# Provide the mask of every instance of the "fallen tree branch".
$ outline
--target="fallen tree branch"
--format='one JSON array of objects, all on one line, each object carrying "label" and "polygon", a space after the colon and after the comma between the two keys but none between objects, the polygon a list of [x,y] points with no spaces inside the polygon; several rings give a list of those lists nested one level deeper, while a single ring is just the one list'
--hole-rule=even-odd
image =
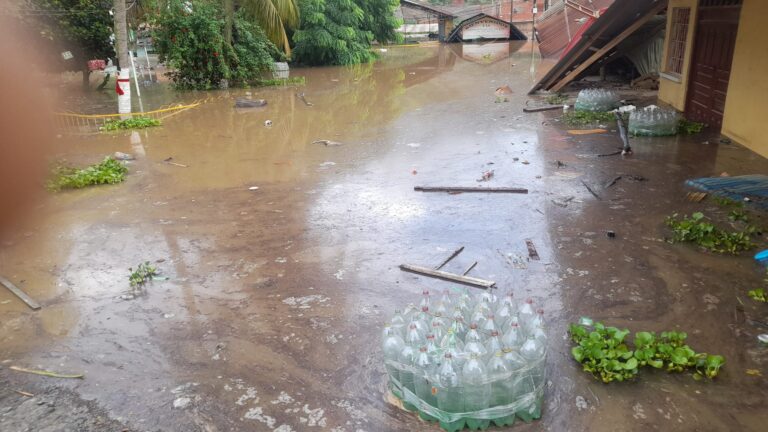
[{"label": "fallen tree branch", "polygon": [[495,282],[467,276],[450,273],[432,269],[425,267],[406,264],[400,264],[400,269],[404,271],[439,279],[484,289],[490,288],[495,286]]},{"label": "fallen tree branch", "polygon": [[414,191],[431,192],[475,192],[498,193],[516,193],[527,194],[529,189],[522,188],[500,187],[467,187],[431,186],[415,186]]}]

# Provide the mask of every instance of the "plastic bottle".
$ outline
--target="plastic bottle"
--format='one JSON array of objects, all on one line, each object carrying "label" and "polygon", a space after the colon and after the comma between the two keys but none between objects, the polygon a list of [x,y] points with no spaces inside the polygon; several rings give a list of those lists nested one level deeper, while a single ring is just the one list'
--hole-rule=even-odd
[{"label": "plastic bottle", "polygon": [[512,293],[508,293],[507,295],[502,298],[499,306],[495,312],[497,323],[500,327],[505,328],[509,323],[510,318],[513,316],[517,316],[518,311],[517,306],[514,301]]},{"label": "plastic bottle", "polygon": [[[432,393],[433,382],[436,370],[436,365],[433,360],[433,358],[429,355],[427,346],[421,346],[415,361],[414,365],[418,373],[414,375],[414,382],[417,396],[425,403],[437,408],[437,397]],[[419,409],[419,416],[423,419],[429,421],[433,421],[437,419]]]},{"label": "plastic bottle", "polygon": [[[487,371],[491,384],[491,396],[489,406],[491,407],[508,405],[515,401],[514,396],[513,382],[511,378],[511,370],[504,358],[504,353],[501,351],[496,351],[489,361],[487,367]],[[495,425],[501,427],[514,425],[515,415],[514,411],[508,415],[502,416],[491,420]]]},{"label": "plastic bottle", "polygon": [[[504,360],[508,367],[511,373],[510,378],[510,384],[513,390],[513,400],[518,401],[535,391],[534,385],[528,361],[523,358],[516,350],[505,348],[503,351]],[[530,405],[520,405],[516,411],[516,416],[529,423],[534,417],[535,411],[535,404]]]},{"label": "plastic bottle", "polygon": [[404,341],[397,333],[393,331],[390,325],[385,325],[385,334],[382,343],[382,349],[385,361],[385,365],[389,378],[390,388],[397,397],[402,398],[402,395],[395,384],[396,381],[399,380],[399,369],[395,366],[388,363],[391,362],[399,362],[399,356],[405,345]]},{"label": "plastic bottle", "polygon": [[524,332],[528,333],[529,326],[535,315],[535,311],[533,307],[533,300],[529,297],[523,304],[520,308],[518,315],[521,326]]},{"label": "plastic bottle", "polygon": [[498,352],[502,351],[503,345],[498,330],[493,330],[488,338],[485,342],[485,346],[487,354],[490,357],[494,356]]},{"label": "plastic bottle", "polygon": [[483,340],[480,334],[477,329],[477,324],[470,324],[470,329],[467,333],[465,338],[464,351],[469,355],[473,354],[477,354],[479,356],[484,356],[487,352],[485,347],[483,344]]},{"label": "plastic bottle", "polygon": [[520,331],[518,323],[512,323],[506,333],[502,337],[501,341],[503,346],[507,348],[517,348],[521,346],[523,342],[523,336]]},{"label": "plastic bottle", "polygon": [[431,329],[431,333],[437,341],[441,340],[444,336],[447,329],[447,326],[443,325],[441,325],[442,320],[438,320],[438,321],[433,320]]},{"label": "plastic bottle", "polygon": [[429,307],[425,306],[421,306],[421,311],[417,314],[417,318],[420,331],[425,335],[430,332],[431,326],[432,316],[431,316]]},{"label": "plastic bottle", "polygon": [[493,332],[498,330],[495,319],[495,315],[490,314],[486,316],[486,320],[481,328],[481,333],[489,336]]},{"label": "plastic bottle", "polygon": [[424,344],[426,340],[422,332],[418,328],[416,323],[412,322],[409,326],[404,339],[405,344],[414,347],[418,347]]},{"label": "plastic bottle", "polygon": [[[543,386],[545,367],[544,357],[545,347],[531,334],[520,348],[520,356],[526,361],[529,372],[528,377],[520,382],[521,391],[527,391],[531,392]],[[527,407],[523,408],[522,413],[517,414],[526,421],[539,418],[541,411],[541,398],[539,398]]]},{"label": "plastic bottle", "polygon": [[452,329],[449,329],[440,343],[440,347],[444,354],[451,354],[454,364],[458,366],[463,365],[464,344],[461,339],[459,339]]},{"label": "plastic bottle", "polygon": [[431,357],[433,365],[439,365],[442,357],[443,352],[439,345],[439,343],[433,334],[427,335],[427,344],[426,342],[427,354]]},{"label": "plastic bottle", "polygon": [[596,111],[609,111],[615,109],[621,104],[618,96],[615,92],[600,88],[595,89],[585,89],[580,91],[574,106],[575,110]]},{"label": "plastic bottle", "polygon": [[452,294],[450,290],[446,288],[446,289],[443,290],[440,300],[444,305],[448,308],[452,307],[454,299]]},{"label": "plastic bottle", "polygon": [[[461,389],[461,379],[460,372],[454,367],[452,355],[446,352],[442,363],[438,372],[438,381],[437,398],[438,408],[444,411],[452,413],[459,413],[464,412],[464,408],[463,397]],[[462,418],[452,422],[440,421],[440,426],[445,430],[449,432],[454,432],[463,429],[465,424],[465,419]]]},{"label": "plastic bottle", "polygon": [[[487,375],[485,366],[478,354],[470,354],[469,359],[463,367],[462,372],[464,395],[464,408],[466,412],[478,411],[483,410],[489,407],[491,392],[491,385]],[[489,425],[491,420],[469,417],[466,419],[467,425],[470,429],[486,429]]]},{"label": "plastic bottle", "polygon": [[469,328],[466,324],[462,316],[456,316],[453,321],[450,327],[459,338],[464,339]]},{"label": "plastic bottle", "polygon": [[400,310],[396,310],[390,322],[391,326],[401,335],[404,335],[406,326],[406,323],[404,319]]},{"label": "plastic bottle", "polygon": [[414,369],[414,364],[416,359],[417,351],[410,345],[406,344],[400,353],[399,360],[402,365],[402,369],[400,371],[400,382],[403,389],[403,405],[406,410],[413,411],[417,408],[407,401],[406,395],[408,391],[415,394]]},{"label": "plastic bottle", "polygon": [[429,290],[425,289],[422,292],[422,296],[420,301],[419,306],[423,311],[424,306],[425,307],[429,308],[431,305],[430,297],[430,293]]},{"label": "plastic bottle", "polygon": [[408,323],[411,321],[420,309],[416,307],[415,303],[410,303],[403,309],[402,314],[405,322]]}]

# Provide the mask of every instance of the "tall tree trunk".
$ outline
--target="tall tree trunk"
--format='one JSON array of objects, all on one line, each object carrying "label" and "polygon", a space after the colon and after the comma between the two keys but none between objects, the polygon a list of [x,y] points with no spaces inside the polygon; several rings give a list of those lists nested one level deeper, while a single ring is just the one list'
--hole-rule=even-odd
[{"label": "tall tree trunk", "polygon": [[119,68],[129,68],[130,62],[128,48],[126,14],[126,9],[125,0],[113,0],[114,24],[114,31],[116,43],[115,47],[117,54]]},{"label": "tall tree trunk", "polygon": [[225,17],[225,26],[224,33],[225,39],[228,44],[232,44],[232,40],[234,21],[234,15],[235,11],[234,6],[234,0],[223,0],[223,5]]}]

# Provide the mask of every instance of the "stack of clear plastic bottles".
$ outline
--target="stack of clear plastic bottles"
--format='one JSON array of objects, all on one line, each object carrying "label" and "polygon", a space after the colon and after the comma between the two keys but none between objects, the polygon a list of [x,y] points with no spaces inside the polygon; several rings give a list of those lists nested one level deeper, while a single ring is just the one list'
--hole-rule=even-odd
[{"label": "stack of clear plastic bottles", "polygon": [[620,106],[620,100],[618,96],[615,92],[600,88],[595,89],[585,89],[580,91],[574,106],[575,110],[592,111],[610,111]]},{"label": "stack of clear plastic bottles", "polygon": [[645,108],[631,112],[628,123],[628,133],[635,136],[666,136],[677,134],[679,119],[678,114],[675,110],[665,109],[652,105]]},{"label": "stack of clear plastic bottles", "polygon": [[397,311],[383,330],[382,343],[390,389],[393,395],[401,400],[405,409],[418,412],[421,418],[428,421],[437,421],[444,430],[451,432],[467,427],[476,430],[485,429],[491,425],[508,426],[514,424],[516,417],[528,422],[540,417],[544,389],[547,337],[544,329],[543,310],[536,309],[531,298],[520,304],[509,294],[499,296],[489,291],[473,293],[467,289],[453,290],[448,289],[434,296],[425,289],[419,301]]}]

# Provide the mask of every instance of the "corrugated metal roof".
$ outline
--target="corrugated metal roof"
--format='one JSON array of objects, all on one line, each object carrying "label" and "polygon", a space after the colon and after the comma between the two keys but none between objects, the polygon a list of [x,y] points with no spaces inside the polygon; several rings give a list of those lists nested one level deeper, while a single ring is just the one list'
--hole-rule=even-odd
[{"label": "corrugated metal roof", "polygon": [[616,0],[588,29],[584,31],[581,37],[573,46],[547,73],[544,77],[535,84],[530,93],[543,89],[548,90],[554,87],[557,89],[559,83],[567,77],[566,81],[577,77],[580,70],[592,63],[603,48],[607,48],[616,42],[620,42],[617,37],[623,34],[633,26],[637,26],[639,21],[663,9],[667,4],[667,0]]},{"label": "corrugated metal roof", "polygon": [[[556,58],[560,56],[569,43],[587,21],[588,15],[565,5],[565,0],[551,6],[536,19],[536,26],[539,42],[539,49],[543,57]],[[572,2],[594,11],[599,11],[612,5],[615,0],[570,0]]]}]

